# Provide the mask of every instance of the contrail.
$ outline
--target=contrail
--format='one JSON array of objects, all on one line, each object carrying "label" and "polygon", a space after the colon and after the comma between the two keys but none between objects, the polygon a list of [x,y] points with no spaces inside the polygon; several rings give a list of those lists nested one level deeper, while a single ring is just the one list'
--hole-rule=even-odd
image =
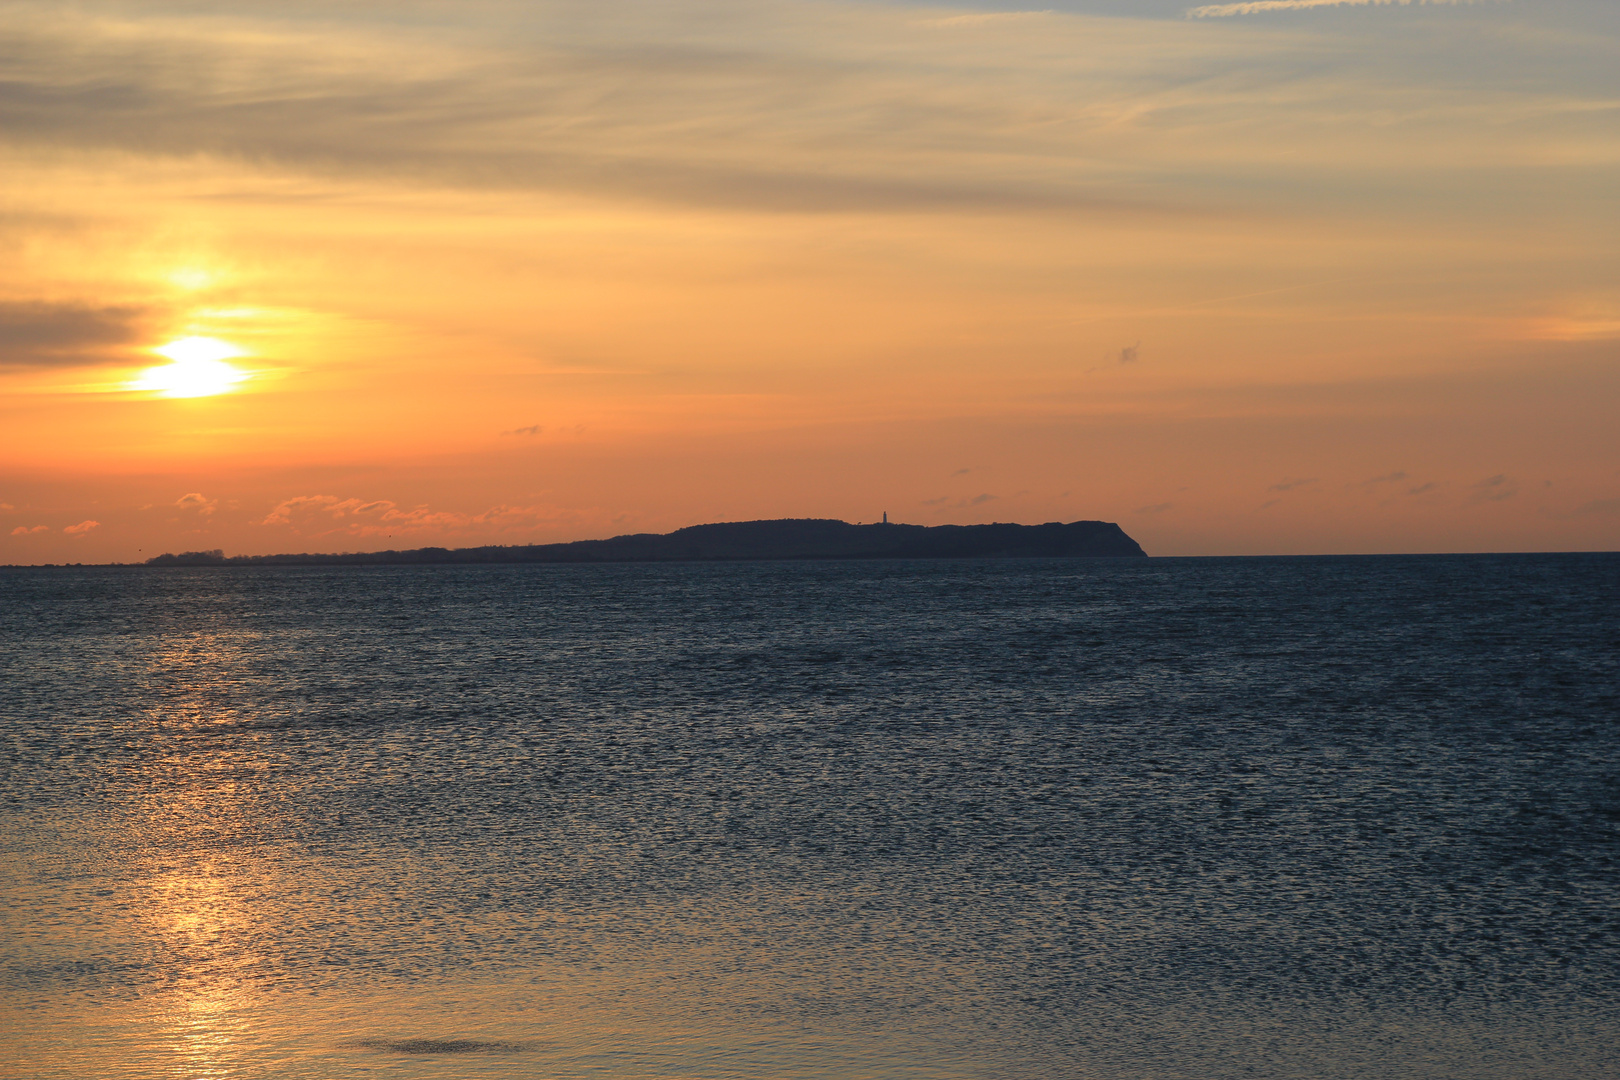
[{"label": "contrail", "polygon": [[1423,4],[1444,4],[1449,5],[1473,3],[1475,0],[1245,0],[1241,2],[1207,5],[1189,9],[1186,14],[1193,18],[1225,17],[1274,11],[1295,10],[1339,6],[1385,6],[1390,5],[1409,6],[1414,3]]}]

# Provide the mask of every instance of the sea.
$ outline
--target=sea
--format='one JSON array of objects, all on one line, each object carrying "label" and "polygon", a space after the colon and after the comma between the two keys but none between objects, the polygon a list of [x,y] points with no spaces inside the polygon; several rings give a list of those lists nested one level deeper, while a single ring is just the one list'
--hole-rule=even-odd
[{"label": "sea", "polygon": [[790,562],[406,567],[45,568],[0,570],[0,1076],[22,1080],[347,1080],[351,1078],[753,1080],[1612,1079],[1620,1075],[1620,555]]}]

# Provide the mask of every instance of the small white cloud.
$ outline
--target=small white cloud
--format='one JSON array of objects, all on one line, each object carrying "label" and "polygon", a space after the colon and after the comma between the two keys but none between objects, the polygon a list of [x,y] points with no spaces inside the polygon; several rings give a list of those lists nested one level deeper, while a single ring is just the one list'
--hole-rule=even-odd
[{"label": "small white cloud", "polygon": [[23,536],[49,532],[50,528],[44,525],[40,525],[32,527],[19,526],[10,531],[12,536]]},{"label": "small white cloud", "polygon": [[68,535],[77,536],[81,536],[99,527],[101,523],[97,521],[88,519],[75,525],[65,527],[63,531]]},{"label": "small white cloud", "polygon": [[203,516],[210,516],[216,511],[218,504],[218,499],[210,499],[198,492],[192,492],[184,495],[175,501],[174,505],[180,509],[194,511]]},{"label": "small white cloud", "polygon": [[289,524],[295,515],[328,509],[336,505],[357,502],[357,500],[343,500],[336,496],[328,495],[316,495],[295,497],[284,501],[276,507],[271,512],[260,524],[267,525],[280,525]]}]

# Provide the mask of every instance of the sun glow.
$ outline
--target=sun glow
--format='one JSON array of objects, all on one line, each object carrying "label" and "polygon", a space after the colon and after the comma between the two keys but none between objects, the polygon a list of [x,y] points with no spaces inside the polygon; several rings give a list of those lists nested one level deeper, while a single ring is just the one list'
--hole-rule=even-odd
[{"label": "sun glow", "polygon": [[214,284],[220,278],[218,274],[210,270],[198,267],[181,267],[170,272],[167,276],[168,281],[175,287],[191,291],[202,290]]},{"label": "sun glow", "polygon": [[152,350],[172,360],[169,364],[146,369],[130,385],[131,389],[155,392],[167,397],[182,398],[210,396],[229,392],[250,375],[224,360],[243,355],[241,350],[231,344],[214,338],[192,336],[176,340]]}]

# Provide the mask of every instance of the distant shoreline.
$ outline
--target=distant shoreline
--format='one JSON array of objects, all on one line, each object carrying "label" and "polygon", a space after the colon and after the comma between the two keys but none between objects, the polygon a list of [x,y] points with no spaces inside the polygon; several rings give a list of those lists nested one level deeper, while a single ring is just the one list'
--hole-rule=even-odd
[{"label": "distant shoreline", "polygon": [[887,523],[857,525],[834,519],[779,519],[691,526],[668,534],[631,534],[605,539],[554,544],[474,547],[453,549],[435,547],[362,553],[323,554],[313,553],[226,556],[222,550],[166,553],[139,563],[102,565],[164,567],[259,566],[478,565],[534,563],[568,564],[650,562],[784,561],[834,559],[921,559],[1050,557],[1071,558],[1147,558],[1145,551],[1115,523],[1096,521],[1026,525],[1008,523],[928,526]]},{"label": "distant shoreline", "polygon": [[[214,558],[214,551],[172,556],[166,562],[120,562],[18,563],[0,564],[0,571],[92,569],[238,568],[242,567],[313,566],[544,565],[618,565],[653,562],[842,561],[836,557],[821,558],[809,556],[794,560],[746,558],[703,560],[592,560],[551,561],[495,560],[480,562],[461,560],[418,561],[377,561],[374,556],[390,553],[347,553],[331,556],[311,555],[308,562],[296,561],[307,557],[275,555]],[[1570,550],[1521,550],[1325,552],[1285,553],[1191,554],[1141,557],[1154,562],[1245,561],[1457,559],[1504,560],[1555,558],[1587,558],[1620,559],[1620,549],[1574,549]],[[182,561],[188,556],[203,556],[207,561]],[[1046,558],[1051,556],[1008,556],[1008,558]],[[859,561],[867,556],[852,556],[847,561]]]}]

